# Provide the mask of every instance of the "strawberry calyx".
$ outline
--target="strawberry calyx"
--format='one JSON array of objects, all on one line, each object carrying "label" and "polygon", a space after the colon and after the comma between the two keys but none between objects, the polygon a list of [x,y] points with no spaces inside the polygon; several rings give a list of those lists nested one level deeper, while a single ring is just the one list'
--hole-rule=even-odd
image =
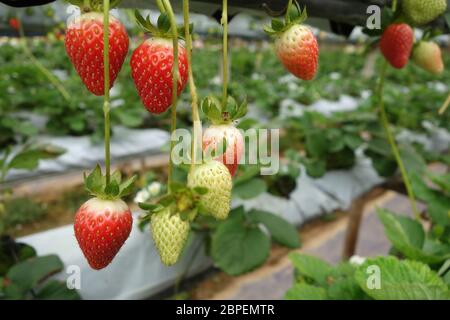
[{"label": "strawberry calyx", "polygon": [[142,202],[138,203],[139,207],[146,212],[140,218],[139,227],[142,229],[150,220],[152,215],[169,209],[171,215],[178,214],[182,220],[191,222],[196,218],[197,214],[206,214],[206,210],[202,205],[200,201],[200,197],[208,192],[207,188],[200,187],[190,188],[179,182],[173,182],[170,186],[171,192],[151,202],[145,203]]},{"label": "strawberry calyx", "polygon": [[118,170],[111,174],[109,182],[107,182],[106,176],[103,175],[101,169],[98,164],[95,169],[88,175],[84,174],[84,178],[85,188],[90,194],[100,199],[105,200],[113,200],[120,199],[125,196],[129,194],[133,191],[133,183],[137,180],[137,176],[135,175],[128,179],[122,182],[122,178],[121,174]]},{"label": "strawberry calyx", "polygon": [[277,19],[272,19],[271,24],[264,27],[264,31],[268,34],[272,36],[280,34],[291,28],[294,24],[302,24],[307,18],[307,14],[306,5],[302,11],[297,1],[290,0],[288,4],[284,21]]},{"label": "strawberry calyx", "polygon": [[[150,14],[145,18],[140,14],[138,10],[135,10],[135,16],[137,24],[144,30],[144,32],[148,33],[155,37],[160,38],[172,39],[171,25],[169,17],[166,12],[162,12],[159,16],[157,20],[157,25],[153,24],[150,19]],[[183,36],[185,32],[184,26],[178,26],[177,31],[179,39],[184,39]],[[192,34],[193,30],[193,23],[189,24],[190,34]]]},{"label": "strawberry calyx", "polygon": [[[69,0],[67,1],[71,4],[79,7],[83,13],[92,12],[92,11],[97,12],[103,12],[103,1],[101,0]],[[110,5],[110,9],[117,7],[121,1],[122,0],[111,0]]]},{"label": "strawberry calyx", "polygon": [[206,117],[215,125],[226,124],[230,124],[235,121],[245,116],[248,110],[246,98],[240,103],[235,100],[232,96],[228,96],[227,100],[225,105],[222,104],[216,96],[210,95],[203,99],[201,103],[201,108]]}]

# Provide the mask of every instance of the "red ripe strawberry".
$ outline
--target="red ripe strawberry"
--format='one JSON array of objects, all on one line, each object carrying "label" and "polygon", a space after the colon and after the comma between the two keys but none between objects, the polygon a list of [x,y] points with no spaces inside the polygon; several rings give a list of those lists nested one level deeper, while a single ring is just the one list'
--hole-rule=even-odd
[{"label": "red ripe strawberry", "polygon": [[74,226],[75,234],[76,238],[83,253],[87,259],[90,266],[94,269],[98,270],[106,267],[114,258],[130,234],[132,226],[132,215],[126,203],[119,199],[113,200],[103,200],[99,198],[92,198],[82,205],[76,214]]},{"label": "red ripe strawberry", "polygon": [[[103,38],[103,15],[98,12],[92,12],[81,15],[70,23],[66,32],[65,43],[66,50],[69,57],[77,72],[89,91],[99,96],[104,94]],[[128,50],[129,42],[128,36],[124,27],[116,18],[110,15],[109,31],[110,88],[112,87],[117,76],[122,66]]]},{"label": "red ripe strawberry", "polygon": [[402,23],[395,23],[397,24],[392,24],[386,28],[381,38],[380,45],[380,49],[387,61],[395,68],[401,69],[401,68],[405,67],[409,60],[412,50],[414,42],[414,33],[412,29],[408,24]]},{"label": "red ripe strawberry", "polygon": [[[166,111],[172,103],[172,96],[173,80],[172,76],[173,56],[173,45],[172,40],[154,37],[147,40],[140,45],[133,53],[130,63],[134,82],[143,103],[149,112],[158,114]],[[188,69],[186,50],[183,45],[179,45],[178,63],[179,77],[177,88],[177,93],[179,96],[187,83]]]},{"label": "red ripe strawberry", "polygon": [[9,22],[10,27],[18,31],[20,27],[20,21],[16,18],[11,18],[10,17]]},{"label": "red ripe strawberry", "polygon": [[226,142],[226,147],[225,152],[215,159],[216,160],[222,162],[228,169],[232,177],[238,168],[238,164],[244,152],[244,140],[240,130],[230,124],[222,124],[220,125],[212,125],[203,133],[203,149],[204,151],[208,149],[215,150],[221,143]]},{"label": "red ripe strawberry", "polygon": [[286,69],[291,72],[295,76],[304,80],[310,80],[314,78],[318,68],[318,59],[319,49],[317,41],[311,30],[307,27],[302,25],[294,24],[282,33],[276,36],[275,41],[275,49],[278,57]]}]

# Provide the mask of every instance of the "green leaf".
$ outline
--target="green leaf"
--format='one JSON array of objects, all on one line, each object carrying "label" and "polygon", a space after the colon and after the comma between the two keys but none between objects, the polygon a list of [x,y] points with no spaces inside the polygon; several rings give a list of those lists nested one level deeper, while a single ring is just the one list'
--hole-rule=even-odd
[{"label": "green leaf", "polygon": [[256,165],[247,165],[249,166],[245,166],[243,171],[242,174],[241,174],[234,179],[234,187],[235,187],[243,183],[248,181],[257,176],[259,176],[260,171],[260,167]]},{"label": "green leaf", "polygon": [[317,131],[309,133],[306,136],[306,150],[309,156],[314,157],[320,158],[326,154],[329,146],[328,142],[326,138],[321,131]]},{"label": "green leaf", "polygon": [[32,170],[37,168],[39,161],[43,159],[49,159],[57,157],[66,151],[65,149],[55,146],[48,144],[44,144],[40,145],[34,145],[26,148],[18,152],[10,161],[8,166],[9,168],[20,169]]},{"label": "green leaf", "polygon": [[293,265],[300,274],[301,275],[312,280],[317,284],[322,285],[327,285],[327,278],[331,273],[333,269],[331,265],[324,261],[318,258],[313,256],[295,253],[290,253],[289,258]]},{"label": "green leaf", "polygon": [[421,224],[410,218],[399,216],[385,209],[377,209],[377,213],[384,226],[386,235],[396,249],[409,258],[419,260],[429,264],[439,263],[450,257],[450,253],[443,255],[439,255],[432,253],[426,252],[423,247],[425,238],[425,234]]},{"label": "green leaf", "polygon": [[366,295],[359,286],[356,281],[352,278],[340,278],[332,282],[328,289],[329,300],[361,300],[366,298]]},{"label": "green leaf", "polygon": [[441,267],[438,272],[438,274],[439,276],[443,276],[450,268],[450,259],[446,260],[444,264]]},{"label": "green leaf", "polygon": [[238,275],[250,271],[264,263],[269,254],[270,248],[270,239],[258,227],[245,225],[242,219],[237,218],[230,219],[219,225],[212,238],[212,256],[215,264],[225,272],[231,275]]},{"label": "green leaf", "polygon": [[80,300],[81,298],[77,291],[74,289],[69,289],[66,284],[55,280],[52,280],[45,284],[45,286],[41,289],[39,291],[36,295],[36,299],[47,300]]},{"label": "green leaf", "polygon": [[233,188],[233,196],[239,197],[241,199],[245,200],[249,199],[254,198],[267,191],[267,185],[265,181],[260,178],[255,178],[239,184]]},{"label": "green leaf", "polygon": [[306,172],[310,177],[315,178],[319,178],[326,174],[326,164],[325,160],[321,159],[304,159],[302,161],[305,166]]},{"label": "green leaf", "polygon": [[300,244],[298,233],[296,228],[291,224],[282,218],[272,213],[263,211],[253,210],[249,212],[250,219],[257,223],[261,223],[267,228],[273,239],[275,241],[281,245],[291,248],[298,248]]},{"label": "green leaf", "polygon": [[0,276],[4,276],[12,266],[18,262],[20,262],[36,256],[36,252],[34,248],[26,244],[22,243],[18,243],[14,241],[11,237],[5,236],[0,239]]},{"label": "green leaf", "polygon": [[[379,258],[369,259],[356,270],[355,277],[361,288],[371,297],[377,300],[446,300],[450,298],[448,288],[442,280],[426,265],[416,261],[405,260],[401,261],[393,257],[377,257]],[[372,267],[373,268],[379,268],[380,274],[374,273],[367,268]],[[371,284],[376,284],[375,279],[379,279],[379,287],[372,287]]]},{"label": "green leaf", "polygon": [[450,193],[450,173],[448,174],[436,174],[431,172],[427,172],[427,177],[437,186],[448,193]]},{"label": "green leaf", "polygon": [[59,257],[55,255],[48,255],[29,259],[19,263],[10,268],[6,276],[16,288],[23,296],[31,289],[32,289],[45,279],[54,274],[63,270],[63,264]]},{"label": "green leaf", "polygon": [[287,291],[284,298],[287,300],[327,300],[327,295],[326,290],[323,288],[303,283],[297,283]]},{"label": "green leaf", "polygon": [[399,146],[399,151],[407,172],[413,172],[416,174],[423,174],[426,168],[426,163],[424,160],[416,150],[415,148],[408,144],[403,144]]},{"label": "green leaf", "polygon": [[393,243],[404,242],[417,248],[422,248],[424,243],[425,233],[421,224],[415,220],[408,217],[398,215],[385,209],[377,209],[377,213],[379,217],[385,228],[386,233],[388,237]]},{"label": "green leaf", "polygon": [[434,223],[445,226],[450,225],[450,198],[446,195],[436,190],[430,189],[419,175],[415,174],[411,174],[411,180],[414,192],[419,199],[423,201],[428,203],[428,212],[430,216]]},{"label": "green leaf", "polygon": [[345,134],[344,137],[344,142],[347,146],[353,150],[354,150],[358,148],[362,145],[363,141],[360,137],[359,135],[349,134]]}]

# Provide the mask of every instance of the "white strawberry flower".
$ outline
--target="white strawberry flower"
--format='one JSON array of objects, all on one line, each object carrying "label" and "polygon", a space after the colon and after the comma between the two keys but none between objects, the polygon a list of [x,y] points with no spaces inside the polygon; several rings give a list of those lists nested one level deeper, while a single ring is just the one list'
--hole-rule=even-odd
[{"label": "white strawberry flower", "polygon": [[154,181],[156,182],[152,182],[147,188],[148,193],[149,192],[150,197],[154,197],[159,195],[161,192],[162,188],[162,184],[160,182]]},{"label": "white strawberry flower", "polygon": [[135,204],[136,203],[145,202],[150,199],[151,196],[148,190],[147,189],[143,189],[143,190],[138,191],[134,199]]},{"label": "white strawberry flower", "polygon": [[353,256],[349,259],[350,264],[355,265],[353,266],[358,266],[363,264],[364,263],[366,259],[365,257],[362,257],[355,255]]}]

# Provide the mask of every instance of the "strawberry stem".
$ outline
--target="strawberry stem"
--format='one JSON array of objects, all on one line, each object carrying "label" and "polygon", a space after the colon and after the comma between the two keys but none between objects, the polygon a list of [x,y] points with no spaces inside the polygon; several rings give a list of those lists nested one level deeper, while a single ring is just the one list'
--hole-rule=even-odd
[{"label": "strawberry stem", "polygon": [[450,94],[449,94],[446,100],[442,106],[439,110],[439,112],[438,110],[439,115],[443,115],[447,109],[450,104]]},{"label": "strawberry stem", "polygon": [[392,3],[392,11],[395,12],[396,12],[397,8],[397,0],[393,0]]},{"label": "strawberry stem", "polygon": [[193,128],[192,130],[193,134],[191,146],[191,162],[190,171],[192,172],[195,167],[198,144],[197,145],[198,132],[201,125],[198,108],[198,99],[196,87],[193,75],[192,64],[192,38],[190,34],[189,6],[189,0],[183,0],[183,7],[184,25],[187,56],[188,72],[188,76],[189,86],[192,102],[191,101],[192,112]]},{"label": "strawberry stem", "polygon": [[103,5],[103,12],[104,16],[103,23],[103,34],[104,46],[103,50],[104,74],[104,102],[103,106],[104,118],[104,132],[105,140],[104,138],[105,158],[106,184],[107,186],[110,181],[110,89],[109,66],[109,4],[109,0],[104,0]]},{"label": "strawberry stem", "polygon": [[165,8],[161,0],[156,0],[156,3],[160,12],[162,13],[165,12]]},{"label": "strawberry stem", "polygon": [[[172,98],[171,121],[171,137],[175,130],[176,130],[177,122],[176,116],[178,95],[177,96],[178,80],[179,71],[178,68],[178,34],[176,22],[172,7],[169,0],[162,0],[164,8],[169,18],[171,26],[172,37],[173,45],[173,62],[172,73],[173,83]],[[172,152],[175,145],[176,141],[171,139],[170,146],[169,162],[168,179],[168,193],[172,192],[171,191],[171,187],[173,178],[173,169]]]},{"label": "strawberry stem", "polygon": [[223,4],[222,13],[221,23],[223,26],[223,75],[223,84],[222,105],[222,110],[224,110],[226,106],[227,101],[228,81],[228,19],[227,0],[223,0]]},{"label": "strawberry stem", "polygon": [[420,220],[420,215],[417,208],[415,196],[413,192],[412,186],[408,176],[397,145],[394,138],[389,126],[389,122],[387,116],[385,108],[384,99],[384,84],[386,75],[386,71],[388,66],[388,62],[384,60],[380,74],[379,82],[377,92],[379,103],[380,117],[381,123],[386,133],[387,139],[390,145],[398,166],[400,170],[408,195],[414,215],[417,220]]}]

